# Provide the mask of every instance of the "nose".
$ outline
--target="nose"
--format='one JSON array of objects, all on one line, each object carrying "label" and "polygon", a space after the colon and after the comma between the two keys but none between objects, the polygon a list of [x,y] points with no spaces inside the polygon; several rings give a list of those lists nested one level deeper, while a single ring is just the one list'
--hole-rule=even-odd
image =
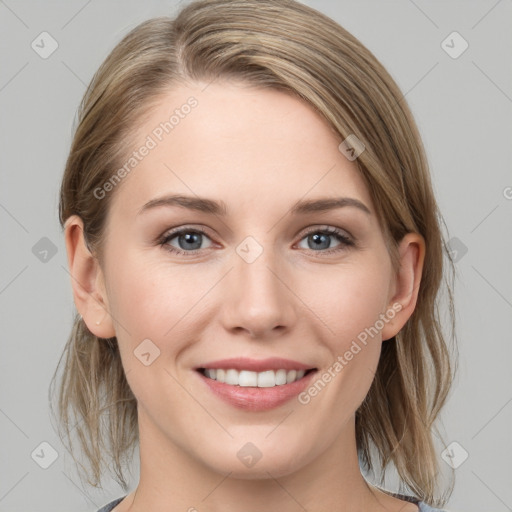
[{"label": "nose", "polygon": [[276,260],[274,251],[266,249],[254,260],[245,259],[238,254],[234,254],[234,267],[225,278],[225,299],[223,307],[223,319],[225,328],[233,332],[238,331],[248,333],[251,338],[270,338],[282,335],[284,330],[290,329],[296,318],[294,295],[290,288],[283,263]]}]

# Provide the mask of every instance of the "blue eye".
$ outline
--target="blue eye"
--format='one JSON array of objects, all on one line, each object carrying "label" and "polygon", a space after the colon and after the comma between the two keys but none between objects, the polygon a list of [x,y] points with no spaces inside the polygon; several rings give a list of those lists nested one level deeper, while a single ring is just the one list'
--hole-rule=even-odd
[{"label": "blue eye", "polygon": [[[202,230],[197,228],[193,229],[186,228],[184,229],[178,230],[168,234],[159,243],[171,252],[184,255],[187,254],[195,254],[197,253],[201,244],[201,238],[208,235]],[[178,244],[187,249],[193,249],[191,250],[183,250],[170,245],[169,242],[175,238],[178,239]]]},{"label": "blue eye", "polygon": [[[323,255],[340,251],[355,246],[355,242],[343,231],[336,228],[327,227],[321,229],[317,228],[308,232],[301,240],[311,240],[307,248],[313,252],[318,252]],[[171,253],[182,255],[194,255],[201,251],[202,237],[210,239],[204,230],[197,228],[183,228],[164,235],[159,241],[159,244]],[[333,248],[329,239],[333,237],[337,239],[339,244]],[[178,247],[176,247],[169,242],[177,238]]]},{"label": "blue eye", "polygon": [[[312,241],[311,245],[308,243],[309,249],[313,250],[313,252],[320,252],[316,250],[316,248],[323,249],[330,249],[319,251],[323,254],[329,254],[351,247],[355,245],[354,241],[344,232],[335,228],[326,227],[321,229],[317,228],[308,232],[302,240],[307,239]],[[331,249],[329,239],[335,237],[340,243],[339,245]],[[311,249],[312,246],[315,249]]]}]

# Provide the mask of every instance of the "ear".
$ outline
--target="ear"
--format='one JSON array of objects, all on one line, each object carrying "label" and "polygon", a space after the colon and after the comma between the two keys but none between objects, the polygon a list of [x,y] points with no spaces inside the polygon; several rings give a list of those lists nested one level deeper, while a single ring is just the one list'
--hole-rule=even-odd
[{"label": "ear", "polygon": [[68,264],[73,292],[74,300],[77,309],[90,331],[99,338],[108,338],[116,336],[109,310],[108,300],[104,284],[103,273],[96,257],[92,255],[85,243],[82,219],[76,215],[72,215],[65,222],[65,240]]},{"label": "ear", "polygon": [[394,315],[384,327],[382,330],[382,341],[392,338],[399,332],[413,313],[416,305],[422,273],[425,254],[425,242],[423,237],[417,233],[409,233],[404,236],[399,245],[398,249],[400,261],[400,267],[391,284],[391,292],[387,312],[395,311]]}]

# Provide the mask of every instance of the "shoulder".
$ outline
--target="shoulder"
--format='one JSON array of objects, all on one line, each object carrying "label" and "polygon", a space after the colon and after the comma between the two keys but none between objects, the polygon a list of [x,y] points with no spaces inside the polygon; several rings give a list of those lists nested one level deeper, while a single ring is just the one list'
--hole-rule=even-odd
[{"label": "shoulder", "polygon": [[121,502],[126,496],[123,496],[105,505],[96,512],[111,512],[115,506]]},{"label": "shoulder", "polygon": [[[416,504],[419,508],[419,512],[450,512],[448,511],[439,509],[431,507],[427,504],[422,501],[418,501],[411,497],[398,494],[395,494],[395,497],[399,497],[400,499],[404,499],[411,502]],[[105,505],[100,509],[96,512],[111,512],[115,506],[119,504],[126,496],[121,497],[116,499]]]}]

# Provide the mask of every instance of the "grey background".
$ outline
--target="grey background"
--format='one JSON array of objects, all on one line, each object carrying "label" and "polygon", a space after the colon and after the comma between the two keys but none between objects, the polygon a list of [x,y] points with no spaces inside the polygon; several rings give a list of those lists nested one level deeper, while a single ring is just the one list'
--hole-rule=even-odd
[{"label": "grey background", "polygon": [[[458,254],[456,299],[460,358],[459,374],[442,417],[446,441],[460,443],[450,452],[455,465],[467,450],[468,458],[455,469],[456,485],[447,509],[467,512],[512,510],[512,341],[512,275],[510,268],[512,221],[511,124],[512,104],[512,1],[486,1],[347,1],[312,0],[305,2],[335,19],[364,43],[381,60],[402,89],[416,117],[427,150],[437,196]],[[58,190],[71,138],[76,109],[93,73],[121,37],[145,18],[174,14],[177,1],[26,1],[0,0],[1,64],[0,68],[1,148],[0,218],[2,238],[0,274],[0,303],[2,334],[0,417],[0,512],[93,511],[123,493],[117,484],[108,481],[104,492],[84,486],[49,420],[47,396],[49,382],[67,338],[74,309],[64,243],[57,216]],[[458,31],[470,46],[456,60],[447,54],[440,43],[453,31]],[[45,30],[58,42],[58,49],[45,60],[31,48],[31,43]],[[58,452],[58,458],[46,469],[41,468],[30,454],[41,453],[40,443],[47,442]],[[56,254],[38,252],[48,246],[47,237],[55,247]],[[135,463],[133,485],[139,480]]]}]

